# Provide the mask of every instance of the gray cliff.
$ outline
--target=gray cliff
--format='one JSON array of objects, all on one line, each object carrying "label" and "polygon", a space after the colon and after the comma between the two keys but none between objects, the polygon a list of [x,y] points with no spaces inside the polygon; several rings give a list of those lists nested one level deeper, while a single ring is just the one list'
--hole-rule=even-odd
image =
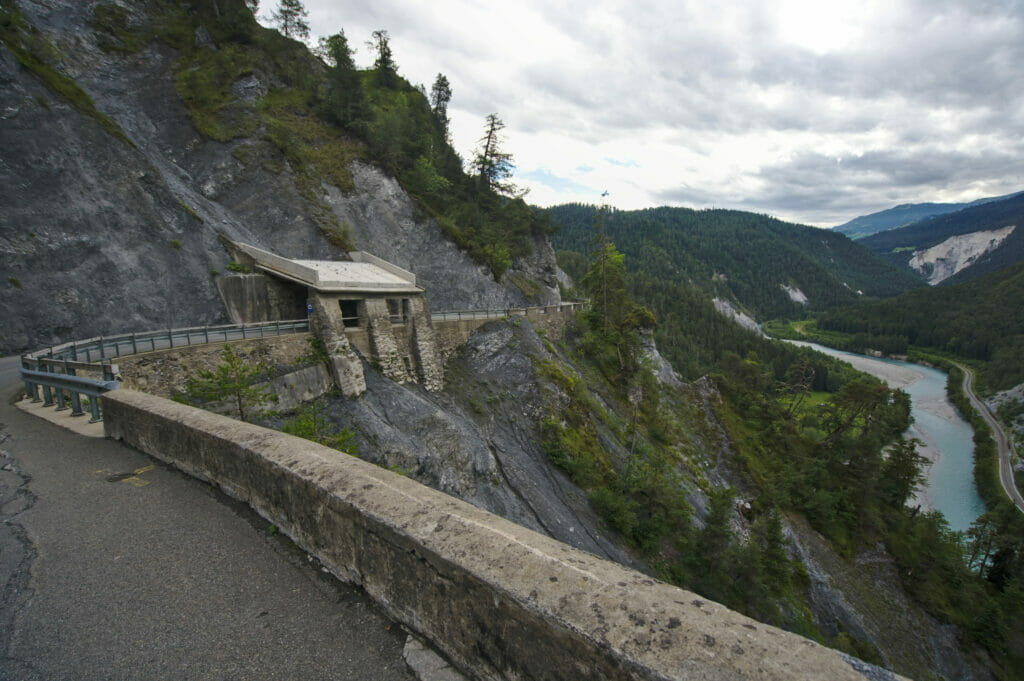
[{"label": "gray cliff", "polygon": [[[121,139],[52,91],[5,46],[0,46],[0,264],[5,277],[0,283],[0,354],[79,338],[134,330],[228,322],[213,279],[231,259],[217,238],[219,233],[291,257],[333,259],[344,255],[325,238],[314,217],[327,206],[332,221],[349,228],[355,246],[416,272],[434,310],[493,308],[557,302],[556,264],[549,242],[537,241],[532,255],[515,262],[500,282],[445,238],[431,219],[418,216],[397,182],[369,164],[353,162],[350,168],[356,188],[347,194],[325,183],[316,206],[301,195],[288,160],[257,133],[222,144],[197,133],[175,88],[172,65],[177,52],[157,41],[129,55],[102,50],[89,22],[93,4],[73,0],[23,1],[18,4],[27,21],[41,31],[60,57],[58,65],[121,130]],[[260,97],[279,83],[257,72],[241,79],[232,90],[243,101]],[[530,298],[514,283],[520,275],[537,284]],[[148,3],[134,3],[131,12],[144,12]],[[210,40],[201,30],[195,40]]]}]

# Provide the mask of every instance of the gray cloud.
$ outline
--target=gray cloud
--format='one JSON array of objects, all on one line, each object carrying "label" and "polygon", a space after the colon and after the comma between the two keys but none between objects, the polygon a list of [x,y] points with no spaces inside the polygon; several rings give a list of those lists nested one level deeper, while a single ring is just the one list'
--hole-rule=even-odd
[{"label": "gray cloud", "polygon": [[[628,4],[601,0],[542,3],[535,0],[486,8],[460,0],[438,0],[428,5],[388,0],[339,7],[333,0],[306,0],[315,33],[329,33],[344,28],[363,65],[371,60],[362,44],[377,27],[389,30],[399,68],[410,80],[428,85],[439,70],[449,77],[455,94],[450,109],[462,123],[453,132],[461,152],[477,141],[484,115],[495,110],[503,116],[510,141],[522,143],[531,168],[563,168],[559,174],[535,173],[533,182],[572,186],[565,173],[579,166],[611,168],[621,174],[622,192],[638,204],[724,205],[781,214],[812,223],[838,222],[898,202],[966,198],[1021,189],[1024,181],[1024,3],[1017,0],[897,0],[864,17],[861,4],[837,2],[815,9],[846,8],[852,32],[817,50],[813,25],[798,31],[773,3],[709,4],[700,0],[636,0]],[[544,136],[564,138],[582,157],[570,159],[543,156],[549,150],[528,140]],[[638,168],[622,168],[601,161],[610,155],[602,146],[614,145],[616,158],[633,145]],[[638,182],[660,182],[637,190]]]}]

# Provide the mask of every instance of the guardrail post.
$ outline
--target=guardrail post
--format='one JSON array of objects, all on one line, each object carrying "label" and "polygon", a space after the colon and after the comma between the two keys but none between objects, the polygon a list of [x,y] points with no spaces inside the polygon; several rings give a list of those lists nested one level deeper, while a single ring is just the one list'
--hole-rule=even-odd
[{"label": "guardrail post", "polygon": [[210,343],[209,336],[209,328],[208,326],[204,326],[204,335],[205,343],[208,344]]},{"label": "guardrail post", "polygon": [[174,346],[173,341],[173,331],[172,329],[168,329],[168,335],[169,349],[173,349]]},{"label": "guardrail post", "polygon": [[132,354],[138,354],[137,349],[136,334],[132,333],[131,337],[132,349]]},{"label": "guardrail post", "polygon": [[38,386],[33,382],[25,378],[24,383],[26,396],[30,398],[31,402],[36,403],[40,402],[40,399],[38,395]]},{"label": "guardrail post", "polygon": [[56,392],[57,404],[56,411],[60,411],[65,410],[68,408],[65,397],[63,388],[56,388]]},{"label": "guardrail post", "polygon": [[105,357],[105,351],[104,347],[103,338],[101,335],[99,338],[99,349],[100,357],[101,359]]},{"label": "guardrail post", "polygon": [[44,397],[43,406],[46,407],[50,407],[54,405],[53,390],[49,385],[42,385],[43,399]]},{"label": "guardrail post", "polygon": [[99,397],[91,397],[89,401],[90,405],[91,418],[89,423],[94,423],[98,422],[102,420],[100,415],[99,408]]},{"label": "guardrail post", "polygon": [[70,416],[74,417],[83,416],[84,412],[82,409],[80,394],[76,392],[72,391],[70,393],[72,410]]}]

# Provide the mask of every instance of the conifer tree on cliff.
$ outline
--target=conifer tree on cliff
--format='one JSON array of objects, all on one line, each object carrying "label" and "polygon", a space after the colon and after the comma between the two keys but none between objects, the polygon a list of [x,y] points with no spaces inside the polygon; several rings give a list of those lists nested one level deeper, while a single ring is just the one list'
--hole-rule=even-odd
[{"label": "conifer tree on cliff", "polygon": [[497,113],[490,113],[486,119],[486,133],[479,141],[481,146],[472,162],[472,167],[477,171],[482,188],[493,190],[501,194],[514,195],[518,188],[505,180],[511,177],[514,167],[511,154],[501,150],[502,141],[500,132],[504,129],[505,125]]},{"label": "conifer tree on cliff", "polygon": [[280,0],[277,11],[273,12],[271,17],[286,37],[300,39],[309,38],[310,28],[308,23],[305,19],[309,14],[300,0]]},{"label": "conifer tree on cliff", "polygon": [[447,107],[452,97],[452,92],[450,84],[446,76],[439,72],[431,89],[430,97],[431,109],[446,138],[449,132],[449,120],[447,116]]},{"label": "conifer tree on cliff", "polygon": [[377,55],[374,62],[375,80],[380,87],[392,88],[397,82],[397,69],[389,43],[389,33],[385,30],[377,30],[372,33],[373,40],[367,43],[368,47],[375,51]]},{"label": "conifer tree on cliff", "polygon": [[329,65],[325,103],[326,115],[336,123],[354,132],[364,132],[367,115],[367,105],[359,74],[352,59],[352,52],[343,31],[320,40],[317,52]]}]

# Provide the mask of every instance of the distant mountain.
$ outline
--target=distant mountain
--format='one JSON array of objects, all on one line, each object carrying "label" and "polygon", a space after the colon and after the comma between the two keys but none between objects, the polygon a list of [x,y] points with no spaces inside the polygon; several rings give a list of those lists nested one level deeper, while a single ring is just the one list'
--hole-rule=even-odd
[{"label": "distant mountain", "polygon": [[955,212],[967,208],[1013,197],[1016,193],[1002,196],[983,198],[969,203],[928,203],[902,204],[889,209],[856,218],[846,223],[834,227],[832,231],[844,234],[853,239],[858,240],[877,233],[898,228],[931,218]]},{"label": "distant mountain", "polygon": [[[761,319],[802,314],[805,309],[820,310],[856,302],[864,296],[884,298],[921,285],[919,278],[890,264],[843,235],[827,230],[787,223],[763,215],[731,210],[700,210],[664,207],[633,211],[610,211],[604,218],[604,232],[626,256],[627,267],[666,281],[687,281],[716,298],[738,303],[741,308]],[[557,248],[588,254],[602,217],[597,207],[572,204],[549,208],[551,220],[562,227],[553,240]]]},{"label": "distant mountain", "polygon": [[961,210],[867,237],[857,241],[893,264],[915,272],[932,283],[950,284],[968,281],[1008,266],[1024,258],[1024,192],[1003,199],[972,206]]}]

